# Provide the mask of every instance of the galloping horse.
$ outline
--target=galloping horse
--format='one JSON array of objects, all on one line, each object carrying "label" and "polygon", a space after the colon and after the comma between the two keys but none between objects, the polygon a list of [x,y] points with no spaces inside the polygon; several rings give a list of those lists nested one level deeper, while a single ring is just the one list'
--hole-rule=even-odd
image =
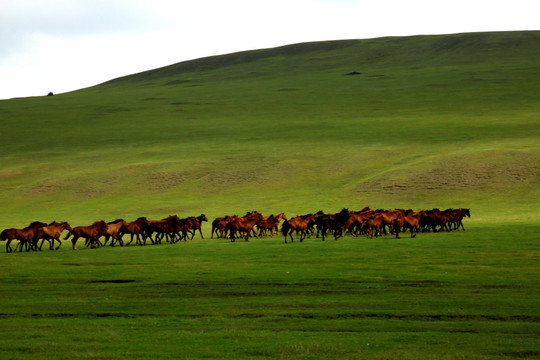
[{"label": "galloping horse", "polygon": [[367,207],[362,210],[358,212],[351,211],[348,219],[345,224],[345,230],[349,232],[352,236],[358,236],[363,230],[364,232],[364,227],[368,219],[376,213]]},{"label": "galloping horse", "polygon": [[218,238],[221,238],[225,237],[225,229],[227,225],[231,220],[237,218],[237,214],[232,216],[228,216],[215,218],[212,223],[211,239],[212,237],[213,239],[214,233],[215,233]]},{"label": "galloping horse", "polygon": [[466,208],[461,208],[457,209],[449,209],[447,210],[449,218],[449,223],[450,221],[454,225],[453,230],[459,230],[460,227],[465,231],[462,221],[465,216],[470,218],[470,209]]},{"label": "galloping horse", "polygon": [[[127,223],[121,230],[122,234],[118,234],[120,238],[124,233],[131,234],[131,240],[125,245],[130,245],[132,242],[135,234],[137,240],[137,244],[141,245],[141,246],[146,244],[146,239],[148,227],[148,220],[144,217],[139,217],[138,219],[132,222]],[[140,237],[140,236],[142,236],[142,241]],[[151,239],[152,243],[154,241]]]},{"label": "galloping horse", "polygon": [[41,244],[39,248],[41,250],[44,242],[48,240],[50,250],[53,250],[55,241],[58,241],[59,245],[55,249],[58,250],[62,244],[60,238],[62,232],[66,229],[71,230],[71,227],[68,222],[64,222],[60,223],[54,221],[47,226],[41,227],[38,231],[38,239],[40,238],[42,239]]},{"label": "galloping horse", "polygon": [[114,247],[117,240],[120,244],[120,246],[123,246],[122,236],[121,235],[121,231],[124,227],[128,225],[128,223],[123,219],[117,219],[117,220],[107,223],[108,227],[105,236],[105,240],[103,245],[106,245],[108,241],[109,237],[111,237],[111,242],[110,247]]},{"label": "galloping horse", "polygon": [[[180,218],[176,215],[171,215],[166,218],[159,220],[152,220],[148,221],[148,230],[147,234],[153,244],[156,243],[161,244],[164,235],[167,242],[175,242],[176,235],[178,231],[178,227],[181,223]],[[152,238],[152,234],[157,233],[155,240],[155,242]]]},{"label": "galloping horse", "polygon": [[37,221],[33,221],[29,226],[22,229],[18,229],[14,228],[8,229],[3,230],[0,234],[0,240],[6,240],[6,252],[10,253],[13,251],[10,245],[11,241],[16,240],[20,240],[15,249],[15,252],[18,247],[21,252],[24,244],[27,252],[31,249],[36,250],[38,246],[35,246],[37,239],[36,239],[39,228],[47,225],[48,224]]},{"label": "galloping horse", "polygon": [[278,233],[278,229],[280,221],[283,219],[287,220],[286,216],[282,211],[281,213],[277,215],[273,215],[273,214],[257,222],[256,225],[259,230],[259,236],[265,235],[266,231],[270,231],[270,236],[272,236],[276,233]]},{"label": "galloping horse", "polygon": [[72,228],[64,239],[65,240],[69,239],[69,237],[73,234],[72,245],[73,250],[77,250],[76,245],[78,239],[82,237],[88,241],[92,248],[95,248],[98,244],[100,236],[105,236],[107,233],[108,225],[102,220],[94,222],[92,225],[86,226],[79,226]]},{"label": "galloping horse", "polygon": [[394,221],[393,228],[396,238],[399,239],[399,232],[403,229],[409,229],[411,234],[411,238],[414,238],[420,231],[420,221],[423,215],[419,213],[415,213],[411,214],[398,216]]},{"label": "galloping horse", "polygon": [[241,235],[245,233],[245,241],[249,240],[250,233],[254,232],[253,233],[254,237],[258,237],[254,230],[255,224],[263,218],[262,214],[256,211],[248,212],[244,217],[232,219],[226,226],[225,233],[229,232],[231,242],[235,242],[235,236],[238,231]]},{"label": "galloping horse", "polygon": [[346,223],[349,218],[349,209],[342,209],[339,213],[335,214],[326,214],[320,215],[316,217],[315,222],[317,226],[318,231],[320,231],[323,240],[324,242],[327,230],[333,231],[334,236],[335,240],[343,236],[344,228]]},{"label": "galloping horse", "polygon": [[297,237],[300,232],[300,243],[306,238],[307,234],[307,230],[314,225],[315,221],[315,214],[308,214],[301,216],[297,216],[285,221],[282,225],[281,232],[285,237],[285,243],[287,243],[287,237],[288,235],[293,243],[294,240],[291,234],[296,231]]},{"label": "galloping horse", "polygon": [[207,222],[208,220],[206,216],[207,215],[201,214],[200,216],[196,217],[189,217],[185,219],[188,226],[190,226],[190,227],[193,232],[191,238],[192,240],[194,236],[194,235],[197,230],[199,231],[202,239],[204,239],[201,227],[203,221]]}]

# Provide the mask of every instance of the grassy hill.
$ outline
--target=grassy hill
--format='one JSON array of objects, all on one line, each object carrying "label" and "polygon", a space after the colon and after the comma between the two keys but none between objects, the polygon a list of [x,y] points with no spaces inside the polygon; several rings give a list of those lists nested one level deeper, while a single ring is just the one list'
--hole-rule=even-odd
[{"label": "grassy hill", "polygon": [[97,86],[54,96],[0,101],[2,139],[0,161],[0,227],[23,226],[31,220],[69,220],[73,225],[122,217],[130,220],[141,215],[157,219],[176,212],[179,216],[206,213],[209,218],[256,209],[266,214],[284,211],[291,215],[320,210],[358,209],[368,205],[381,208],[471,207],[474,221],[490,222],[513,221],[536,222],[540,221],[540,32],[504,32],[387,38],[307,43],[199,59],[112,80]]}]

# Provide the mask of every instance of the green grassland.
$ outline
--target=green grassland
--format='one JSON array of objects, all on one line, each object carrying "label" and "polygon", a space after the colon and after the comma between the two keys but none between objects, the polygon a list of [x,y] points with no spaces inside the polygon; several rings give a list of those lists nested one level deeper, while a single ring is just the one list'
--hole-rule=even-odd
[{"label": "green grassland", "polygon": [[0,359],[52,358],[57,359],[154,359],[175,358],[256,359],[271,358],[294,359],[488,359],[537,358],[540,354],[540,321],[538,270],[540,255],[537,226],[478,226],[466,222],[467,231],[421,234],[413,239],[347,238],[327,241],[313,238],[285,245],[281,238],[268,238],[232,243],[225,240],[195,239],[188,243],[72,251],[66,243],[57,252],[2,254],[0,289]]},{"label": "green grassland", "polygon": [[540,34],[536,32],[509,32],[310,43],[201,59],[118,79],[95,87],[51,97],[27,98],[0,102],[3,135],[0,177],[0,226],[26,225],[32,218],[65,220],[81,223],[103,218],[165,217],[171,213],[219,216],[256,209],[264,213],[328,211],[367,206],[393,208],[471,207],[475,218],[487,221],[515,220],[539,221],[538,202],[539,195]]},{"label": "green grassland", "polygon": [[482,359],[539,357],[540,182],[540,31],[404,37],[307,43],[199,59],[113,80],[97,86],[64,94],[0,101],[0,228],[23,227],[31,221],[68,221],[73,226],[122,217],[130,221],[142,215],[155,220],[175,213],[182,217],[204,213],[210,218],[256,210],[266,214],[283,212],[290,216],[318,211],[335,212],[345,208],[471,208],[472,217],[465,222],[466,231],[420,235],[414,239],[349,237],[324,242],[315,239],[284,245],[282,236],[234,243],[221,239],[199,239],[174,245],[154,246],[71,250],[67,243],[57,252],[5,254],[0,242],[0,358],[114,359],[123,358]]}]

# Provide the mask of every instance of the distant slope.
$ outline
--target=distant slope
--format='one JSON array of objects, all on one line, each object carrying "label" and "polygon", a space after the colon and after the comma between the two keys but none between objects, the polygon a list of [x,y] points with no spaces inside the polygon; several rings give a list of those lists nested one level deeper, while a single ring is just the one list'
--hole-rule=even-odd
[{"label": "distant slope", "polygon": [[345,59],[346,56],[354,55],[354,61],[360,64],[411,63],[417,63],[428,64],[443,61],[453,61],[459,63],[470,63],[482,61],[498,62],[513,61],[518,57],[527,54],[537,46],[540,41],[540,32],[503,32],[499,33],[468,33],[448,35],[434,36],[391,37],[361,40],[348,40],[302,43],[273,48],[247,51],[208,57],[183,62],[160,68],[118,78],[104,84],[127,83],[134,81],[141,82],[187,73],[213,70],[234,65],[250,63],[271,58],[295,57],[300,58],[313,53],[326,52],[336,52],[338,56],[342,57],[345,63],[353,59]]},{"label": "distant slope", "polygon": [[346,207],[471,207],[476,221],[539,221],[540,171],[540,31],[401,37],[308,43],[202,58],[119,78],[94,87],[52,97],[17,99],[0,102],[3,137],[0,177],[0,225],[25,224],[31,219],[73,219],[80,222],[103,218],[205,213],[210,217],[256,209],[267,213],[284,211],[294,214],[320,210],[331,211]]}]

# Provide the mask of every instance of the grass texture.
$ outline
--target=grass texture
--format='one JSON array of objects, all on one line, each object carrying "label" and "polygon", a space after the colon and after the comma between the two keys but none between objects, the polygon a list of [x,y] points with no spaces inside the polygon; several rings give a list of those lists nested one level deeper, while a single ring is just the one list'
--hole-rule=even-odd
[{"label": "grass texture", "polygon": [[200,239],[171,245],[73,250],[65,243],[58,252],[4,254],[1,265],[0,357],[6,359],[26,359],[34,357],[62,359],[118,359],[129,358],[152,359],[178,358],[251,359],[273,358],[294,359],[481,359],[534,358],[539,355],[540,318],[538,272],[540,250],[537,239],[538,226],[498,227],[477,226],[466,222],[467,231],[421,234],[412,239],[350,237],[322,242],[314,238],[285,245],[281,236],[234,243],[221,239]]}]

